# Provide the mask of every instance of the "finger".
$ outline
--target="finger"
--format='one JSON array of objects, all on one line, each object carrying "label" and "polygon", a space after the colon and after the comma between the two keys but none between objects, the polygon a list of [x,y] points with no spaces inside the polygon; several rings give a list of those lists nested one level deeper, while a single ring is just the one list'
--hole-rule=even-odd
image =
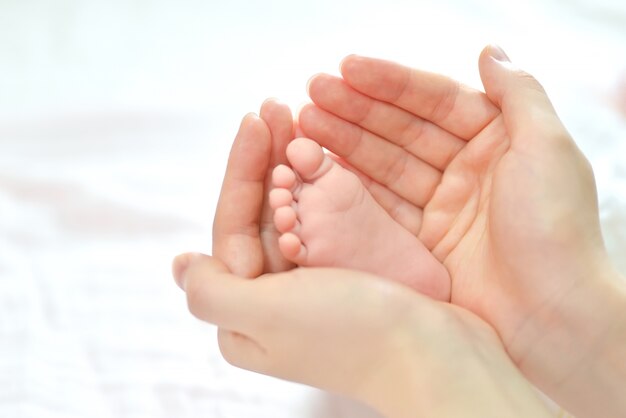
[{"label": "finger", "polygon": [[294,138],[297,137],[301,137],[303,136],[299,127],[297,113],[294,118],[293,125]]},{"label": "finger", "polygon": [[428,202],[441,178],[441,172],[398,146],[381,138],[374,134],[325,111],[314,105],[307,105],[300,110],[300,126],[304,133],[324,147],[344,159],[350,164],[377,182],[387,187],[401,197],[413,204],[422,207]]},{"label": "finger", "polygon": [[[506,54],[498,46],[487,46],[481,54],[479,61],[480,74],[488,97],[501,108],[507,130],[511,133],[512,146],[523,146],[526,142],[534,139],[557,138],[562,138],[566,132],[541,84],[533,77],[512,64]],[[538,131],[546,135],[537,135]],[[523,139],[521,145],[519,139]]]},{"label": "finger", "polygon": [[435,124],[461,138],[469,140],[478,133],[499,113],[497,109],[484,94],[461,84],[445,76],[413,69],[388,61],[351,55],[345,58],[341,65],[341,71],[346,83],[356,90],[375,99],[393,104]]},{"label": "finger", "polygon": [[444,170],[449,163],[465,144],[464,140],[457,137],[445,130],[396,106],[372,98],[356,91],[339,78],[324,74],[319,74],[310,80],[308,86],[308,93],[315,104],[323,109],[359,126],[405,149],[413,155],[440,170]]},{"label": "finger", "polygon": [[261,118],[266,122],[271,134],[271,147],[269,164],[266,171],[264,201],[260,224],[261,244],[263,249],[264,267],[264,272],[270,272],[285,271],[295,266],[283,257],[278,248],[278,238],[280,234],[276,229],[273,220],[273,212],[269,205],[269,192],[272,188],[271,181],[273,168],[281,164],[288,164],[286,157],[286,147],[294,137],[296,127],[289,107],[275,99],[268,99],[263,104],[260,111]]},{"label": "finger", "polygon": [[217,258],[195,253],[188,253],[176,257],[173,268],[175,272],[177,281],[186,292],[188,307],[191,313],[199,319],[224,328],[244,334],[249,334],[257,325],[255,319],[261,316],[256,314],[251,316],[250,312],[262,312],[255,309],[265,302],[258,296],[256,280],[249,280],[232,274],[226,265]]},{"label": "finger", "polygon": [[270,132],[264,121],[254,114],[248,114],[242,121],[231,150],[213,225],[213,252],[219,259],[223,260],[232,272],[243,277],[256,277],[262,273],[263,263],[259,226],[264,196],[264,184],[269,163],[271,146]]},{"label": "finger", "polygon": [[266,123],[270,131],[272,142],[270,162],[269,170],[278,165],[287,163],[285,149],[294,137],[294,132],[295,126],[291,112],[288,106],[275,99],[268,99],[262,105],[260,111],[260,116]]}]

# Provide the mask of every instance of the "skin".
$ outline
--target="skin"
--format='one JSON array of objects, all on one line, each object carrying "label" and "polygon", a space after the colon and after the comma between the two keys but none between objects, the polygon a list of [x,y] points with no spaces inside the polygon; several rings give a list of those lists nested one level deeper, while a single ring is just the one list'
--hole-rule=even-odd
[{"label": "skin", "polygon": [[285,152],[288,143],[293,139],[296,126],[288,107],[269,98],[261,107],[260,117],[251,113],[244,117],[231,150],[213,225],[213,253],[227,264],[231,272],[243,277],[253,278],[267,272],[285,271],[296,266],[283,257],[278,247],[278,238],[280,234],[276,229],[273,222],[273,211],[269,204],[268,194],[271,187],[271,173],[274,166],[287,163]]},{"label": "skin", "polygon": [[361,270],[402,283],[433,299],[448,302],[450,295],[450,281],[447,270],[443,267],[415,236],[398,224],[372,197],[363,186],[358,177],[335,162],[325,154],[320,146],[310,139],[296,138],[287,147],[287,157],[293,169],[280,165],[273,170],[273,183],[275,187],[270,193],[270,204],[275,209],[274,222],[278,230],[284,234],[279,237],[279,246],[283,255],[300,266],[329,267],[336,266]]},{"label": "skin", "polygon": [[[471,309],[493,325],[515,363],[534,383],[578,416],[619,416],[626,408],[620,392],[625,382],[626,299],[599,239],[594,183],[588,166],[554,114],[540,86],[529,76],[511,67],[491,48],[481,55],[481,71],[488,96],[458,85],[447,78],[421,73],[407,77],[407,69],[385,62],[354,57],[344,60],[343,73],[348,90],[331,94],[329,106],[315,91],[315,78],[309,88],[316,107],[305,108],[300,116],[301,129],[356,167],[371,191],[396,220],[425,241],[453,275],[453,302]],[[283,368],[281,358],[291,358],[306,347],[290,346],[290,356],[257,357],[259,367],[250,364],[256,345],[282,347],[286,340],[263,340],[262,334],[240,326],[272,312],[268,319],[257,321],[258,327],[277,337],[286,320],[299,325],[287,327],[289,338],[312,342],[329,327],[340,326],[336,316],[324,325],[316,319],[324,310],[314,303],[315,319],[289,311],[316,299],[310,287],[296,306],[286,303],[289,287],[304,282],[324,286],[322,280],[300,280],[302,273],[262,276],[260,280],[244,280],[229,274],[222,263],[195,269],[185,256],[174,261],[175,275],[186,290],[190,309],[198,316],[221,327],[218,337],[224,356],[236,365],[350,394],[369,403],[390,416],[414,416],[422,405],[414,405],[423,357],[434,364],[458,359],[476,373],[482,370],[492,379],[473,380],[480,393],[511,401],[509,415],[501,409],[498,416],[511,416],[517,412],[513,398],[535,405],[522,388],[508,386],[515,375],[496,355],[497,350],[481,339],[468,338],[471,347],[483,347],[486,361],[471,362],[476,355],[454,336],[460,329],[433,321],[454,344],[434,346],[435,353],[454,348],[454,356],[422,357],[414,355],[428,340],[399,338],[406,350],[375,350],[384,358],[398,354],[378,379],[371,377],[365,387],[334,385],[333,370],[324,363],[313,369],[301,368],[298,375],[288,375],[295,362]],[[252,115],[245,118],[231,153],[214,228],[214,252],[237,276],[250,277],[288,266],[267,237],[274,233],[264,199],[274,140],[267,123]],[[413,193],[392,178],[384,178],[384,169],[404,160],[405,178],[419,180]],[[275,305],[250,305],[237,288],[247,288],[253,296],[261,283],[270,291],[258,293]],[[294,130],[290,120],[277,116],[289,114],[285,107],[269,101],[273,121],[283,120],[284,132]],[[449,389],[447,402],[434,402],[462,408],[472,401]],[[350,131],[358,133],[363,127],[379,136],[351,143]],[[406,137],[390,135],[407,131],[423,132],[415,143],[405,143]],[[341,94],[357,92],[350,106],[342,106]],[[377,327],[378,336],[370,335],[368,341],[394,339]],[[315,270],[313,277],[346,277],[342,274]],[[440,369],[446,387],[463,375],[450,376]],[[519,250],[509,257],[503,257],[508,244]],[[492,362],[505,372],[490,374]],[[329,381],[308,378],[329,373]],[[460,416],[460,410],[446,415],[436,413],[426,416]],[[371,363],[355,365],[359,370],[371,369]],[[319,124],[318,136],[311,134],[314,122]],[[430,205],[431,201],[449,203],[449,207]],[[412,329],[417,324],[409,320],[402,328]],[[471,203],[478,188],[480,204]],[[429,391],[427,399],[437,399],[437,393]],[[389,380],[398,382],[389,394]],[[449,222],[454,214],[463,222]],[[541,416],[539,411],[519,416]],[[378,312],[373,301],[365,305]],[[358,351],[363,345],[349,347]]]},{"label": "skin", "polygon": [[217,258],[192,253],[178,256],[174,262],[174,278],[187,295],[189,309],[194,316],[219,327],[219,345],[225,359],[235,366],[350,396],[367,404],[390,418],[429,417],[551,417],[531,386],[521,375],[507,356],[495,331],[474,315],[452,305],[436,302],[394,282],[361,272],[337,269],[294,269],[287,272],[264,274],[254,281],[236,276]]},{"label": "skin", "polygon": [[[264,227],[266,179],[270,164],[273,138],[268,127],[271,123],[251,114],[244,118],[233,145],[217,210],[214,232],[214,253],[222,259],[196,254],[183,254],[173,261],[173,274],[178,284],[186,293],[190,311],[199,318],[219,326],[218,339],[223,357],[235,366],[341,393],[362,401],[389,417],[508,416],[548,416],[544,405],[508,359],[494,330],[471,313],[450,305],[437,303],[395,283],[364,273],[333,269],[295,269],[280,273],[266,273],[253,280],[248,279],[268,269],[265,259],[274,256],[271,266],[283,259],[278,252],[262,253],[272,247],[264,246]],[[265,114],[282,121],[286,130],[288,110],[285,106],[273,101],[264,103]],[[319,344],[331,340],[334,344]]]},{"label": "skin", "polygon": [[[603,360],[607,355],[615,359],[626,341],[625,324],[626,300],[624,288],[606,253],[600,230],[595,183],[591,167],[561,123],[542,87],[535,79],[513,66],[501,50],[489,46],[481,55],[479,65],[486,94],[439,75],[413,70],[391,62],[353,56],[344,59],[341,69],[344,80],[325,75],[318,75],[309,82],[309,92],[314,104],[302,109],[299,119],[302,132],[345,160],[365,181],[371,192],[398,222],[418,237],[449,271],[452,279],[451,302],[475,313],[495,327],[512,359],[528,378],[558,402],[579,416],[620,416],[626,408],[618,389],[626,382],[623,363],[617,369]],[[589,383],[590,375],[598,379],[594,388]]]}]

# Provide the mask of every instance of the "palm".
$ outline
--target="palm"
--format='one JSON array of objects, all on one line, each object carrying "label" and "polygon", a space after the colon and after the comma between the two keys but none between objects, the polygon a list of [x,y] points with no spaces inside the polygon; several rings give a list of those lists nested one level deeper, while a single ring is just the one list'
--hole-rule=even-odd
[{"label": "palm", "polygon": [[[519,189],[518,173],[506,166],[506,160],[514,158],[501,116],[496,117],[457,154],[447,167],[431,199],[425,204],[422,224],[419,237],[446,267],[452,278],[452,303],[468,308],[493,323],[501,321],[501,317],[508,313],[506,303],[498,304],[512,299],[506,294],[515,288],[519,297],[518,281],[505,280],[511,275],[510,266],[502,262],[509,259],[500,249],[520,246],[513,241],[520,239],[522,234],[516,232],[516,228],[523,228],[526,223],[521,218],[511,222],[509,204],[518,201],[525,191]],[[517,329],[517,324],[501,324],[508,329]],[[501,224],[507,224],[506,229],[494,227]],[[514,322],[520,322],[521,318],[508,318]]]},{"label": "palm", "polygon": [[[304,108],[300,115],[300,126],[305,133],[342,158],[361,175],[372,193],[397,221],[416,234],[450,272],[452,280],[452,302],[470,309],[492,323],[500,332],[505,344],[511,341],[527,315],[534,314],[566,291],[569,284],[556,281],[550,285],[545,282],[551,277],[550,266],[537,262],[540,256],[558,258],[569,238],[568,234],[581,236],[579,231],[556,231],[552,221],[568,215],[572,207],[582,204],[595,204],[575,197],[566,199],[556,206],[542,198],[555,189],[550,187],[577,171],[546,173],[551,153],[531,138],[511,138],[499,109],[489,101],[484,93],[461,86],[444,77],[415,71],[388,62],[352,57],[344,62],[343,73],[345,81],[329,76],[318,76],[311,82],[309,92],[315,104]],[[559,147],[558,152],[578,152],[566,139]],[[594,183],[588,178],[573,178],[588,186]]]}]

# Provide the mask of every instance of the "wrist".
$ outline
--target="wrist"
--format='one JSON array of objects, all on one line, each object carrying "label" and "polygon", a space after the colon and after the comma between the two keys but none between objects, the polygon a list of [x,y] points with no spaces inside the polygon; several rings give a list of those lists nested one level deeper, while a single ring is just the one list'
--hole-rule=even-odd
[{"label": "wrist", "polygon": [[598,318],[604,322],[594,324],[601,331],[594,343],[588,345],[587,354],[572,377],[564,382],[561,389],[564,400],[562,404],[574,414],[580,418],[601,416],[606,418],[623,417],[626,410],[626,399],[623,395],[626,384],[626,288],[625,283],[619,275],[613,275],[614,279],[608,283],[604,289],[606,293],[602,307],[596,305],[593,309],[604,311],[604,316]]},{"label": "wrist", "polygon": [[550,397],[573,414],[582,418],[600,416],[606,417],[621,416],[626,407],[622,394],[626,381],[626,284],[607,262],[607,267],[602,267],[595,276],[572,288],[559,304],[530,318],[524,329],[527,345],[523,356],[510,353],[523,373]]},{"label": "wrist", "polygon": [[416,334],[415,330],[424,328],[425,317],[418,318],[420,323],[405,327],[404,332],[398,332],[385,358],[390,360],[384,363],[369,386],[361,393],[360,400],[368,404],[388,418],[445,417],[455,416],[472,417],[550,417],[547,408],[534,389],[516,368],[504,350],[495,332],[476,317],[467,318],[468,312],[462,312],[462,318],[454,314],[449,316],[447,311],[439,320],[427,317],[433,335]]}]

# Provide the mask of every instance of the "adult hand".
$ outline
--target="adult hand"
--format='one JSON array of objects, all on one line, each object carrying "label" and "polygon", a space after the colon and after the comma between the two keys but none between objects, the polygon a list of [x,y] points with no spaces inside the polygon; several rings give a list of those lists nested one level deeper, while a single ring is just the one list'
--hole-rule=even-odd
[{"label": "adult hand", "polygon": [[[453,307],[421,298],[402,286],[361,273],[333,270],[296,270],[251,280],[264,272],[289,269],[277,250],[270,210],[265,203],[268,173],[284,157],[284,148],[293,135],[291,117],[287,108],[271,100],[262,105],[261,118],[249,114],[243,121],[232,148],[214,225],[213,250],[226,262],[200,255],[181,255],[174,261],[174,276],[187,293],[190,310],[199,318],[219,326],[218,339],[223,356],[236,366],[346,394],[369,404],[390,417],[417,416],[452,416],[471,411],[482,417],[519,411],[521,416],[543,416],[545,409],[510,363],[492,329],[473,316]],[[459,379],[459,371],[468,377]],[[412,321],[420,321],[417,329]]]},{"label": "adult hand", "polygon": [[220,326],[220,348],[226,360],[239,367],[343,394],[362,401],[389,417],[529,417],[550,416],[532,388],[521,376],[505,353],[496,332],[473,314],[451,305],[433,301],[399,284],[364,273],[337,269],[294,269],[287,272],[264,275],[255,280],[244,279],[231,274],[225,265],[217,259],[198,254],[183,254],[175,259],[173,269],[178,284],[186,291],[190,310],[197,318]]},{"label": "adult hand", "polygon": [[[343,80],[322,74],[311,79],[308,90],[314,104],[301,109],[299,121],[302,132],[342,158],[360,174],[372,193],[397,221],[417,235],[449,271],[452,278],[452,302],[473,311],[495,327],[512,359],[531,380],[557,401],[581,416],[617,416],[626,409],[619,401],[619,379],[603,359],[619,362],[615,346],[622,347],[626,334],[624,294],[605,250],[600,230],[595,185],[591,168],[558,118],[542,87],[534,78],[514,67],[501,50],[490,46],[481,55],[479,65],[486,94],[439,75],[413,70],[390,62],[353,56],[344,60],[342,67]],[[602,382],[590,389],[589,376],[602,376]],[[619,371],[626,377],[622,361]]]},{"label": "adult hand", "polygon": [[281,271],[294,267],[281,254],[278,248],[278,234],[272,220],[273,212],[267,199],[271,184],[271,171],[277,165],[286,163],[285,148],[294,136],[294,124],[289,107],[274,100],[268,100],[261,106],[260,117],[250,113],[244,117],[232,146],[213,225],[213,253],[229,267],[230,271],[242,277],[253,278],[267,272]]}]

